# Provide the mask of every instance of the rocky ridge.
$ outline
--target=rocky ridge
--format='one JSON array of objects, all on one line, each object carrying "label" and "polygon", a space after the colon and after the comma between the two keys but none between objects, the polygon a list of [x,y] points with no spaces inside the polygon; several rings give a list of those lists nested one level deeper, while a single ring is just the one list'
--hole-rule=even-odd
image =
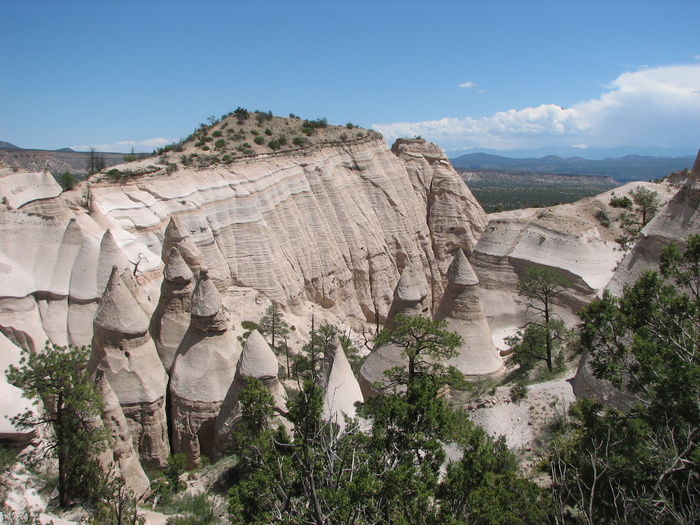
[{"label": "rocky ridge", "polygon": [[[0,174],[0,188],[6,197],[0,213],[0,272],[0,329],[13,344],[38,352],[46,339],[57,344],[93,344],[92,369],[104,374],[128,424],[133,449],[145,466],[161,467],[170,450],[186,452],[191,466],[214,453],[216,420],[236,374],[241,347],[232,330],[257,303],[273,300],[287,306],[290,315],[304,315],[312,303],[356,326],[387,317],[393,288],[403,268],[410,265],[425,284],[425,308],[434,309],[442,292],[443,276],[455,248],[470,252],[485,224],[485,215],[437,147],[415,139],[397,143],[392,153],[380,139],[368,136],[335,144],[320,143],[205,167],[179,164],[175,171],[138,174],[138,161],[130,177],[117,180],[105,173],[63,194],[48,173],[18,175],[13,169]],[[327,417],[352,412],[354,401],[362,398],[358,387],[347,382],[349,367],[340,349],[327,365],[323,383],[334,392],[343,391],[343,404],[331,396],[327,401]],[[167,417],[172,425],[172,444],[168,440]],[[164,414],[167,395],[171,413]]]}]

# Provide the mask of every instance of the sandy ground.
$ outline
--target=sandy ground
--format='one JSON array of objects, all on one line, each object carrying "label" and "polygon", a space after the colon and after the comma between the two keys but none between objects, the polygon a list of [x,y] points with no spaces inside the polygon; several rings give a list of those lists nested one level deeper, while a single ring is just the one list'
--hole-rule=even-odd
[{"label": "sandy ground", "polygon": [[493,437],[504,436],[510,449],[529,451],[536,447],[536,442],[543,428],[556,417],[567,413],[569,405],[575,400],[570,377],[531,385],[527,387],[527,394],[525,398],[515,402],[511,401],[510,386],[499,387],[494,395],[483,398],[470,407],[470,416],[473,421],[484,428]]}]

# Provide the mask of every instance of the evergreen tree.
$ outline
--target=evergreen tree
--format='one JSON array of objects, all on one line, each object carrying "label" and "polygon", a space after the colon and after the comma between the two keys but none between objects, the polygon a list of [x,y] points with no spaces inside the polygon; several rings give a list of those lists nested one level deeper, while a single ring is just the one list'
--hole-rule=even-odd
[{"label": "evergreen tree", "polygon": [[262,335],[269,335],[271,338],[271,346],[274,350],[276,348],[275,343],[276,340],[283,339],[289,334],[290,328],[284,319],[282,312],[279,306],[274,302],[266,309],[265,313],[258,322],[259,330]]},{"label": "evergreen tree", "polygon": [[38,461],[44,458],[44,452],[53,455],[57,458],[59,502],[64,508],[75,498],[96,498],[103,488],[104,472],[95,457],[105,444],[105,437],[93,423],[94,418],[99,417],[103,404],[98,390],[86,370],[90,349],[86,347],[63,347],[47,343],[43,352],[35,353],[23,350],[18,368],[11,364],[6,373],[8,382],[22,390],[24,396],[44,406],[35,412],[29,410],[11,419],[20,428],[30,429],[48,427],[50,431],[45,433],[45,449],[36,451],[34,459]]},{"label": "evergreen tree", "polygon": [[699,239],[694,236],[688,239],[684,253],[674,245],[666,249],[661,259],[664,273],[668,279],[684,286],[679,288],[665,280],[655,272],[647,271],[618,298],[606,292],[601,300],[592,303],[581,311],[581,343],[591,355],[591,366],[596,377],[610,381],[628,395],[630,407],[624,412],[606,408],[587,400],[578,401],[571,409],[572,427],[553,443],[552,468],[556,500],[577,509],[589,523],[699,523],[700,516],[700,309],[694,289],[700,260]]},{"label": "evergreen tree", "polygon": [[565,330],[563,323],[557,318],[553,311],[553,301],[572,284],[553,269],[548,267],[530,266],[525,270],[525,277],[519,282],[519,293],[528,299],[527,304],[528,309],[534,310],[541,319],[528,324],[524,332],[520,332],[506,341],[514,351],[514,362],[527,369],[532,367],[539,360],[545,361],[549,373],[553,371],[555,354]]}]

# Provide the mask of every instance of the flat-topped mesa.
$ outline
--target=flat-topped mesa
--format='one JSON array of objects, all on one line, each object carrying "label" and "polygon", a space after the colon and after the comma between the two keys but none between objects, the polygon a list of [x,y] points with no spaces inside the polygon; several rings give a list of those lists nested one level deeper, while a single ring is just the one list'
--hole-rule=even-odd
[{"label": "flat-topped mesa", "polygon": [[149,332],[149,319],[123,281],[118,268],[114,267],[94,319],[93,350],[89,365],[91,371],[98,369],[104,373],[118,399],[128,420],[135,447],[138,451],[143,465],[148,468],[162,468],[166,463],[169,452],[165,406],[165,398],[167,386],[167,377]]},{"label": "flat-topped mesa", "polygon": [[210,458],[214,455],[215,428],[216,420],[235,375],[237,362],[241,353],[241,346],[229,329],[219,292],[205,270],[203,270],[193,292],[191,304],[191,323],[176,353],[171,370],[171,380],[170,384],[173,446],[174,453],[185,453],[190,468],[200,465],[202,454]]},{"label": "flat-topped mesa", "polygon": [[340,426],[343,430],[345,426],[344,416],[354,418],[356,414],[355,402],[365,402],[361,389],[343,349],[337,333],[333,338],[329,349],[324,356],[320,378],[320,383],[324,393],[323,409],[322,418]]},{"label": "flat-topped mesa", "polygon": [[[269,345],[258,331],[254,330],[250,334],[242,351],[233,383],[231,384],[216,421],[216,432],[215,457],[225,454],[230,444],[231,434],[242,417],[242,409],[239,398],[240,392],[248,386],[248,381],[252,378],[260,381],[273,397],[275,411],[279,414],[286,412],[286,393],[278,378],[279,364],[277,358]],[[284,424],[286,420],[278,417],[278,423]]]},{"label": "flat-topped mesa", "polygon": [[[178,217],[171,217],[164,234],[163,253],[168,254],[173,246],[178,247],[183,258],[196,275],[206,263],[209,276],[220,292],[225,291],[232,283],[230,268],[218,245],[211,227],[205,217],[201,216]],[[198,240],[195,244],[193,236]]]},{"label": "flat-topped mesa", "polygon": [[161,287],[160,299],[151,321],[151,332],[154,339],[159,356],[167,372],[169,373],[177,350],[185,335],[190,324],[190,314],[194,276],[177,247],[173,246],[170,251],[164,270],[164,277]]},{"label": "flat-topped mesa", "polygon": [[458,249],[446,274],[447,285],[434,319],[446,321],[448,330],[459,334],[463,339],[463,345],[457,349],[458,355],[447,363],[454,366],[467,377],[476,377],[494,374],[502,369],[503,363],[492,340],[489,326],[481,306],[479,291],[479,281],[462,249]]},{"label": "flat-topped mesa", "polygon": [[385,326],[386,329],[392,330],[396,328],[395,319],[398,314],[408,317],[425,315],[429,313],[430,307],[426,300],[429,296],[429,286],[425,275],[422,268],[415,265],[409,262],[404,269],[398,282],[394,290],[393,298]]}]

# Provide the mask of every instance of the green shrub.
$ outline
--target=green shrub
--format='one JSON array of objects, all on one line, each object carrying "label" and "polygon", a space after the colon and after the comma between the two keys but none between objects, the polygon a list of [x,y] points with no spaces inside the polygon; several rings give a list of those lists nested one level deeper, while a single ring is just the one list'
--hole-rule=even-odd
[{"label": "green shrub", "polygon": [[270,128],[266,128],[264,131],[265,135],[270,136],[272,136],[273,133],[271,129]]},{"label": "green shrub", "polygon": [[610,201],[610,206],[617,208],[632,209],[633,203],[631,199],[626,196],[621,197],[612,197]]},{"label": "green shrub", "polygon": [[223,135],[222,131],[218,130],[216,132],[215,130],[212,134],[213,137],[221,137]]},{"label": "green shrub", "polygon": [[598,219],[602,226],[606,227],[604,228],[609,228],[611,225],[611,221],[605,210],[599,210],[596,214],[596,218]]},{"label": "green shrub", "polygon": [[305,144],[306,143],[306,139],[302,138],[304,137],[296,136],[292,141],[294,145],[299,146],[301,146]]},{"label": "green shrub", "polygon": [[260,131],[256,129],[249,130],[252,135],[257,136],[260,134]]},{"label": "green shrub", "polygon": [[248,110],[244,109],[245,108],[238,107],[233,113],[234,116],[238,119],[239,123],[241,123],[249,118],[250,114]]},{"label": "green shrub", "polygon": [[273,139],[268,142],[268,147],[273,150],[278,150],[281,148],[281,144],[279,140],[280,139]]},{"label": "green shrub", "polygon": [[261,136],[257,136],[254,138],[254,142],[259,145],[263,145],[265,143],[265,139]]},{"label": "green shrub", "polygon": [[339,137],[341,141],[346,141],[348,139],[348,135],[345,133],[341,133]]},{"label": "green shrub", "polygon": [[215,149],[222,149],[225,145],[225,140],[223,139],[218,139],[215,143]]}]

